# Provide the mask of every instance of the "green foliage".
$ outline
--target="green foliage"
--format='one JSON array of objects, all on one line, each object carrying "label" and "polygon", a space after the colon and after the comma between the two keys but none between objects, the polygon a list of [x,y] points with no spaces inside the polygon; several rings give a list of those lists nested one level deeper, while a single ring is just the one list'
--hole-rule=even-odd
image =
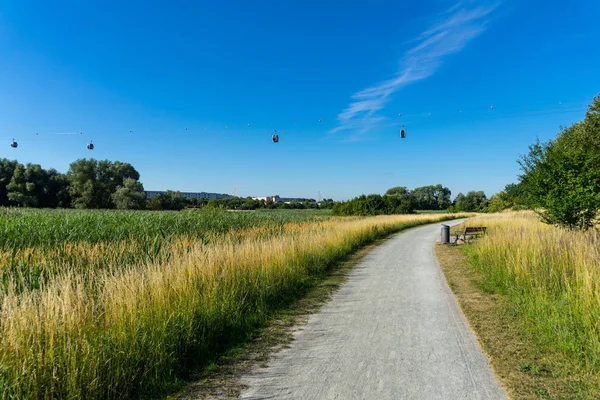
[{"label": "green foliage", "polygon": [[[171,191],[169,190],[164,193],[154,196],[147,202],[147,208],[150,210],[180,210],[184,208],[186,204],[186,200],[183,196],[180,191]],[[214,201],[208,201],[208,208],[222,208],[214,205]]]},{"label": "green foliage", "polygon": [[72,198],[73,205],[77,208],[114,208],[114,204],[111,197],[116,191],[118,187],[122,187],[125,179],[129,178],[137,181],[139,178],[139,173],[130,164],[117,161],[113,163],[107,160],[98,161],[94,159],[79,159],[71,164],[67,176],[69,180],[69,192]]},{"label": "green foliage", "polygon": [[320,202],[318,204],[318,208],[321,209],[332,209],[336,202],[332,199],[330,198],[328,199],[324,199]]},{"label": "green foliage", "polygon": [[408,214],[414,211],[412,200],[410,196],[394,195],[389,195],[381,196],[377,194],[372,194],[368,196],[362,195],[349,201],[336,203],[333,207],[332,211],[332,215],[347,216],[357,215],[358,216],[390,214]]},{"label": "green foliage", "polygon": [[41,175],[41,166],[29,164],[25,167],[21,164],[17,164],[10,182],[7,186],[7,194],[9,200],[19,205],[27,207],[35,207],[39,205],[40,199],[40,192],[43,192],[43,185],[41,182],[45,179]]},{"label": "green foliage", "polygon": [[208,201],[204,206],[215,209],[242,210],[273,209],[331,209],[335,203],[332,199],[326,199],[318,203],[313,199],[308,199],[300,198],[289,202],[285,202],[280,199],[276,203],[270,197],[266,201],[253,199],[250,197],[245,198],[234,197],[233,198],[212,200]]},{"label": "green foliage", "polygon": [[490,213],[499,212],[510,208],[511,204],[506,200],[506,194],[503,190],[493,195],[489,201],[487,211]]},{"label": "green foliage", "polygon": [[452,204],[451,199],[451,191],[447,187],[443,187],[440,183],[436,185],[424,186],[413,189],[410,193],[414,200],[415,209],[420,210],[445,210]]},{"label": "green foliage", "polygon": [[9,160],[5,158],[0,159],[0,206],[6,206],[10,204],[8,197],[8,192],[7,187],[10,183],[12,179],[15,170],[18,164],[18,162],[14,160]]},{"label": "green foliage", "polygon": [[384,197],[376,194],[366,196],[363,195],[349,201],[335,204],[332,209],[332,215],[359,215],[404,214],[412,213],[418,210],[426,210],[433,211],[444,210],[451,205],[450,197],[451,193],[449,189],[440,184],[415,188],[412,192],[403,186],[399,186],[388,189]]},{"label": "green foliage", "polygon": [[111,197],[114,204],[117,209],[142,209],[145,205],[146,195],[142,184],[139,182],[131,178],[126,178],[123,183],[123,186],[118,186],[116,190]]},{"label": "green foliage", "polygon": [[520,165],[523,173],[520,177],[521,183],[528,194],[532,205],[541,208],[539,212],[545,222],[569,227],[585,229],[592,226],[600,208],[600,96],[596,96],[589,108],[584,120],[562,130],[555,140],[544,143],[537,142],[529,147],[529,153],[521,158]]},{"label": "green foliage", "polygon": [[394,187],[387,190],[386,195],[391,196],[399,196],[403,198],[407,198],[410,194],[410,192],[406,187],[402,186],[396,186],[398,187]]},{"label": "green foliage", "polygon": [[459,212],[458,208],[454,205],[452,205],[448,207],[447,210],[448,213],[457,213]]},{"label": "green foliage", "polygon": [[470,191],[465,195],[461,193],[458,194],[454,202],[454,209],[459,212],[487,212],[488,201],[486,196],[483,191]]},{"label": "green foliage", "polygon": [[516,184],[509,184],[505,186],[503,198],[506,202],[510,203],[510,207],[514,210],[523,210],[532,208],[532,201],[531,197],[523,183],[520,182]]},{"label": "green foliage", "polygon": [[532,201],[522,182],[515,184],[510,184],[506,185],[505,189],[493,195],[488,204],[487,212],[492,213],[508,209],[515,210],[523,210],[532,208]]}]

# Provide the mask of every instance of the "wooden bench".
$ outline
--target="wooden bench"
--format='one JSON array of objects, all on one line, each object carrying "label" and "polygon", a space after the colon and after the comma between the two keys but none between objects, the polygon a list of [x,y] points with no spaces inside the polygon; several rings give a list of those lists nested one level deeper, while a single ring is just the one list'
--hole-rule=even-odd
[{"label": "wooden bench", "polygon": [[482,226],[478,226],[476,227],[466,227],[464,233],[464,235],[470,235],[476,237],[482,235],[484,235],[486,231],[486,227]]},{"label": "wooden bench", "polygon": [[468,226],[470,227],[466,227],[462,230],[457,230],[456,233],[456,241],[458,241],[461,235],[463,239],[463,241],[467,241],[467,235],[471,238],[477,237],[480,236],[485,235],[486,231],[486,227],[484,226]]}]

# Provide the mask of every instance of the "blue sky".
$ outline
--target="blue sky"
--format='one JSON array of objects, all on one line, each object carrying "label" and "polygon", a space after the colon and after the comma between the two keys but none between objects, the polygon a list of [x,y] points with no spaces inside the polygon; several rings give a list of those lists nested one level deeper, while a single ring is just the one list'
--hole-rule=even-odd
[{"label": "blue sky", "polygon": [[[559,1],[420,1],[319,1],[107,1],[100,3],[56,1],[0,0],[0,144],[0,156],[67,171],[70,162],[86,157],[130,162],[137,168],[146,189],[232,193],[235,184],[238,196],[272,195],[347,199],[363,193],[383,193],[392,186],[414,187],[442,183],[454,193],[483,189],[489,196],[517,178],[517,159],[537,137],[550,140],[563,127],[583,118],[585,106],[600,89],[600,53],[598,49],[600,3],[591,0]],[[278,145],[270,141],[274,128],[281,134]],[[407,139],[399,140],[400,125],[405,125]],[[84,147],[91,139],[97,148],[92,152]],[[20,143],[16,150],[8,146],[13,137]]]}]

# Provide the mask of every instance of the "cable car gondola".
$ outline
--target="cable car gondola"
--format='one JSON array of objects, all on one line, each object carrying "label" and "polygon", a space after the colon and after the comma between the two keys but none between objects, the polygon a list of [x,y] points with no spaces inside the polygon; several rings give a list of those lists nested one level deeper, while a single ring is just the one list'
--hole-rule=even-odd
[{"label": "cable car gondola", "polygon": [[278,143],[279,139],[278,135],[276,130],[274,130],[274,132],[272,136],[272,139],[273,143]]},{"label": "cable car gondola", "polygon": [[400,136],[402,139],[406,138],[406,132],[404,128],[404,127],[403,125],[400,131]]},{"label": "cable car gondola", "polygon": [[91,140],[90,143],[87,144],[87,149],[92,150],[94,150],[94,145]]},{"label": "cable car gondola", "polygon": [[17,148],[18,146],[18,144],[14,139],[13,137],[11,144],[9,145],[13,148]]}]

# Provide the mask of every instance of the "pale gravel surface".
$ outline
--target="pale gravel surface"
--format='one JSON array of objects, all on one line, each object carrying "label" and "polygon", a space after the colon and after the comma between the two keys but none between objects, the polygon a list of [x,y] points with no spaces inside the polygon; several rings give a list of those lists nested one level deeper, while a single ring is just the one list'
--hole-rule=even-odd
[{"label": "pale gravel surface", "polygon": [[434,254],[434,241],[439,237],[440,225],[434,224],[405,232],[391,238],[366,256],[350,275],[348,280],[321,311],[311,316],[307,324],[294,334],[290,347],[272,356],[266,368],[258,368],[242,377],[242,382],[249,387],[240,394],[243,399],[451,399],[507,399],[506,394],[496,380],[471,330],[446,283]]}]

